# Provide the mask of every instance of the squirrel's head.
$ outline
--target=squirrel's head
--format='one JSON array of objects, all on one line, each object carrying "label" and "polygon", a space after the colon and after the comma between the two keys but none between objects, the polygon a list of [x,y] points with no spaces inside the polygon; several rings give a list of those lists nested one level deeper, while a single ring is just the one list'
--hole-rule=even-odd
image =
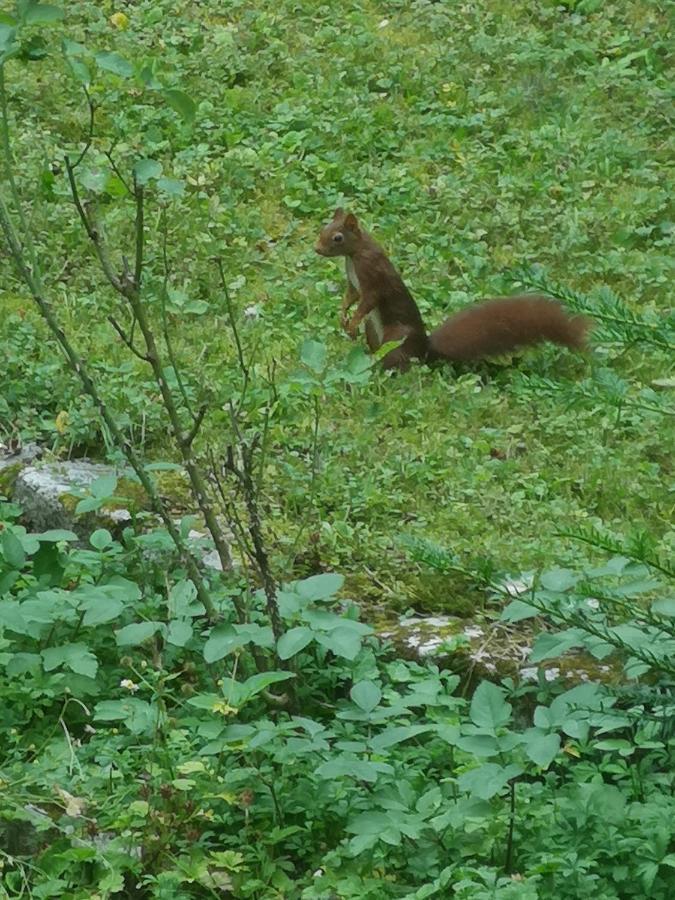
[{"label": "squirrel's head", "polygon": [[355,251],[361,236],[358,220],[354,214],[345,212],[342,208],[337,208],[332,219],[321,231],[315,249],[318,254],[328,257],[343,256],[351,256]]}]

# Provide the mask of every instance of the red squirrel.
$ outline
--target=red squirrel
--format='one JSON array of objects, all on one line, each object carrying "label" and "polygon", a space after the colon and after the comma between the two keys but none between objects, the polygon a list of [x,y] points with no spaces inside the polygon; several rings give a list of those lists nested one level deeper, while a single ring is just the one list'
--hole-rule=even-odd
[{"label": "red squirrel", "polygon": [[[315,249],[318,254],[328,257],[345,256],[347,285],[342,304],[342,326],[351,338],[355,339],[358,327],[364,319],[366,339],[372,353],[389,341],[403,341],[400,345],[386,354],[381,361],[384,368],[405,371],[414,358],[427,363],[442,360],[452,362],[468,362],[548,341],[575,349],[584,349],[591,321],[581,316],[571,316],[558,302],[542,296],[526,295],[487,300],[462,310],[449,318],[428,336],[420,311],[398,272],[378,243],[360,225],[355,215],[338,208],[332,220],[321,231]],[[350,320],[348,311],[358,301],[356,310]]]}]

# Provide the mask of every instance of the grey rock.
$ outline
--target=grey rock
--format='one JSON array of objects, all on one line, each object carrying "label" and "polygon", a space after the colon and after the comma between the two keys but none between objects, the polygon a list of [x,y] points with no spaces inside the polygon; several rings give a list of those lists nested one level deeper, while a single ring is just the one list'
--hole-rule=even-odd
[{"label": "grey rock", "polygon": [[87,534],[91,532],[91,523],[79,517],[76,521],[73,513],[82,489],[87,489],[98,477],[115,474],[115,470],[107,465],[92,463],[85,460],[61,462],[26,467],[19,472],[14,483],[12,499],[22,507],[24,519],[33,530],[38,531],[61,528],[70,529],[79,534]]}]

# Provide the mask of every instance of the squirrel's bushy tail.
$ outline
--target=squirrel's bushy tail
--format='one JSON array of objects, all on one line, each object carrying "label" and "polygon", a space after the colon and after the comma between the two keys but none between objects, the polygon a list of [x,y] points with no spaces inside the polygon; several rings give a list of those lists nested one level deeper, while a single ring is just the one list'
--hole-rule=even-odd
[{"label": "squirrel's bushy tail", "polygon": [[432,361],[441,359],[453,362],[472,361],[549,341],[576,350],[584,350],[591,321],[583,316],[573,316],[558,302],[539,295],[524,295],[485,301],[456,313],[430,334],[428,360]]}]

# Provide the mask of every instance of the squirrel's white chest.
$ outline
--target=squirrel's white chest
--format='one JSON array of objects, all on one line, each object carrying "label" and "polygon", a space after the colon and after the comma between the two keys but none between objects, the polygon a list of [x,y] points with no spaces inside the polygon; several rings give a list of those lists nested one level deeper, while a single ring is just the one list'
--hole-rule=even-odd
[{"label": "squirrel's white chest", "polygon": [[346,270],[346,274],[349,281],[355,290],[358,292],[360,291],[359,283],[354,264],[350,257],[346,257],[345,260]]},{"label": "squirrel's white chest", "polygon": [[[379,344],[383,343],[384,329],[382,319],[379,310],[376,308],[366,316],[364,321],[369,323],[375,332]],[[360,294],[360,287],[358,278],[354,264],[350,257],[345,258],[346,275],[353,288]]]}]

